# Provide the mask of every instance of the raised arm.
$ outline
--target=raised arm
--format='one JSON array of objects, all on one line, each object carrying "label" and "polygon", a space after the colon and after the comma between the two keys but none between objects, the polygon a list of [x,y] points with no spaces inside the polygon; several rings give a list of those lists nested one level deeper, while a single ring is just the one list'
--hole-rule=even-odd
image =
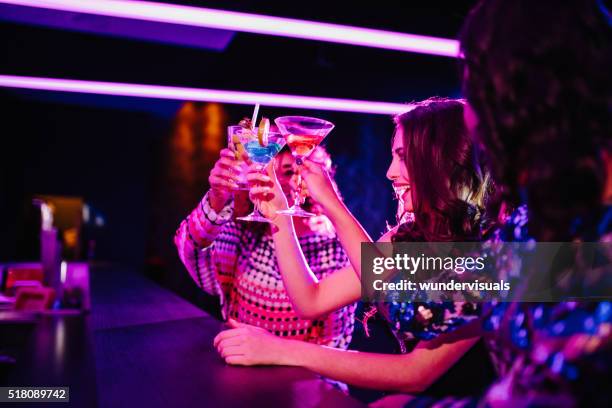
[{"label": "raised arm", "polygon": [[236,224],[228,225],[233,213],[232,190],[236,187],[235,180],[237,164],[231,151],[224,148],[209,177],[211,188],[201,201],[180,225],[175,234],[174,241],[180,258],[192,278],[201,289],[213,295],[223,295],[221,288],[233,273],[231,262],[226,256],[223,262],[215,263],[214,254],[214,241],[222,238],[226,244],[225,248],[235,248],[239,243],[239,236]]},{"label": "raised arm", "polygon": [[320,280],[313,274],[305,259],[295,233],[293,222],[291,217],[280,216],[275,219],[273,237],[278,265],[286,289],[296,312],[304,318],[313,319],[331,312],[341,307],[354,302],[359,299],[361,292],[360,282],[351,266],[346,267],[335,272]]},{"label": "raised arm", "polygon": [[[278,264],[284,284],[296,312],[306,318],[314,318],[332,311],[340,307],[358,300],[361,294],[360,277],[354,270],[360,267],[360,242],[372,242],[367,234],[346,208],[335,192],[328,176],[318,165],[309,162],[305,177],[309,180],[309,192],[323,206],[330,208],[329,215],[336,214],[334,223],[338,235],[351,263],[351,267],[344,268],[319,281],[312,272],[304,257],[296,235],[292,218],[276,214],[277,210],[286,209],[288,205],[273,169],[269,168],[266,176],[256,172],[249,173],[248,178],[251,183],[257,185],[251,189],[251,199],[260,200],[260,211],[274,223],[272,230]],[[317,189],[317,184],[326,183],[324,187]],[[323,180],[315,180],[316,176]],[[325,188],[327,191],[319,192]]]},{"label": "raised arm", "polygon": [[[220,268],[228,270],[218,271],[214,258],[214,242],[225,228],[233,213],[233,202],[229,201],[219,212],[214,211],[210,204],[210,191],[180,225],[174,237],[174,241],[180,259],[191,277],[201,289],[212,295],[222,295],[218,280],[219,276],[230,274],[229,268]],[[239,237],[236,231],[226,231],[223,240],[235,247],[238,243]],[[234,224],[232,230],[237,230]]]},{"label": "raised arm", "polygon": [[303,178],[307,185],[309,193],[322,208],[324,213],[331,221],[336,231],[337,235],[349,258],[351,264],[359,279],[361,276],[361,242],[372,242],[372,239],[346,206],[336,190],[330,176],[322,166],[312,161],[306,160],[302,167],[301,173]]},{"label": "raised arm", "polygon": [[331,312],[358,299],[361,293],[360,282],[352,267],[344,268],[320,280],[313,274],[304,256],[297,238],[292,218],[276,214],[276,210],[285,209],[289,206],[271,165],[266,175],[255,172],[249,173],[248,178],[251,183],[257,185],[251,189],[251,197],[255,200],[260,200],[260,211],[272,221],[272,233],[278,265],[286,289],[296,312],[304,318],[312,319]]}]

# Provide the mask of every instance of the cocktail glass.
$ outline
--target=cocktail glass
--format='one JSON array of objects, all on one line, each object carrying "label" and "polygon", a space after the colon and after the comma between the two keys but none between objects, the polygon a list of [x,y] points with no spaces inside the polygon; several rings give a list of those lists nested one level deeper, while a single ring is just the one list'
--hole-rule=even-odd
[{"label": "cocktail glass", "polygon": [[[251,161],[258,171],[263,172],[266,167],[285,145],[286,141],[280,132],[269,131],[264,139],[262,145],[262,139],[258,134],[258,129],[256,128],[245,132],[240,132],[240,140],[250,161]],[[269,223],[270,221],[261,214],[259,210],[259,203],[255,200],[253,212],[243,217],[237,217],[238,220],[257,222],[264,222]]]},{"label": "cocktail glass", "polygon": [[285,116],[275,119],[275,123],[285,138],[298,166],[297,183],[297,190],[294,194],[294,203],[289,209],[278,211],[279,214],[303,217],[311,217],[315,215],[301,208],[301,204],[303,200],[301,193],[302,189],[302,180],[299,169],[302,164],[304,159],[308,157],[334,127],[333,123],[318,118],[299,116]]},{"label": "cocktail glass", "polygon": [[246,175],[248,171],[248,163],[245,161],[243,156],[244,152],[244,148],[241,141],[241,135],[245,132],[253,132],[252,130],[238,125],[234,125],[232,126],[228,126],[228,148],[233,151],[236,157],[240,162],[240,173],[237,179],[238,190],[249,190]]}]

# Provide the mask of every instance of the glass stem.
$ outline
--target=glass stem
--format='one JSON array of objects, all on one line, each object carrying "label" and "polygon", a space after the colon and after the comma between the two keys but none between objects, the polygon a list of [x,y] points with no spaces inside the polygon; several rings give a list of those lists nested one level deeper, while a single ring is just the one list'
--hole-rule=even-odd
[{"label": "glass stem", "polygon": [[297,182],[297,186],[296,191],[294,195],[294,207],[299,207],[301,203],[301,196],[302,182],[302,178],[300,170],[300,166],[298,163]]},{"label": "glass stem", "polygon": [[[261,213],[259,208],[260,200],[253,200],[254,208],[254,209],[253,213],[258,216],[263,217],[263,216]],[[263,167],[259,169],[259,172],[262,174],[266,174],[264,173],[265,169],[265,166],[263,166]]]},{"label": "glass stem", "polygon": [[259,200],[254,200],[254,209],[253,213],[258,216],[263,216],[260,211],[259,208]]}]

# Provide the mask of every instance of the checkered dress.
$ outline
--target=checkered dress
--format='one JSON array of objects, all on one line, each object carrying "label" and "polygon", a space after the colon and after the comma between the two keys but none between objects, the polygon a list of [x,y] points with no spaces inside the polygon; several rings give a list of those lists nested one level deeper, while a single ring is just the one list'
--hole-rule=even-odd
[{"label": "checkered dress", "polygon": [[[232,221],[233,202],[229,202],[218,214],[213,211],[206,195],[201,203],[181,224],[175,236],[175,241],[180,257],[191,276],[202,289],[210,294],[219,296],[224,317],[231,317],[241,322],[264,328],[279,336],[345,349],[350,342],[354,325],[355,304],[351,304],[318,319],[312,320],[302,319],[294,312],[280,274],[276,260],[273,239],[269,234],[255,231],[247,223]],[[313,273],[320,279],[348,265],[348,259],[335,234],[312,233],[298,238],[304,255]]]}]

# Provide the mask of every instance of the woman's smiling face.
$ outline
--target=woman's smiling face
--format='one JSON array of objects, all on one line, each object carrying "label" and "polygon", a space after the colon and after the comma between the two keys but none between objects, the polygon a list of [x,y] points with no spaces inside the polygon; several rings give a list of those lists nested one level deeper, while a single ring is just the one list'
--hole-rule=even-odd
[{"label": "woman's smiling face", "polygon": [[405,161],[406,153],[403,143],[403,134],[401,128],[398,128],[393,138],[392,153],[392,160],[387,172],[387,177],[392,183],[396,196],[399,201],[400,208],[398,212],[400,217],[404,211],[413,212],[413,206],[411,192],[411,184],[410,179]]}]

